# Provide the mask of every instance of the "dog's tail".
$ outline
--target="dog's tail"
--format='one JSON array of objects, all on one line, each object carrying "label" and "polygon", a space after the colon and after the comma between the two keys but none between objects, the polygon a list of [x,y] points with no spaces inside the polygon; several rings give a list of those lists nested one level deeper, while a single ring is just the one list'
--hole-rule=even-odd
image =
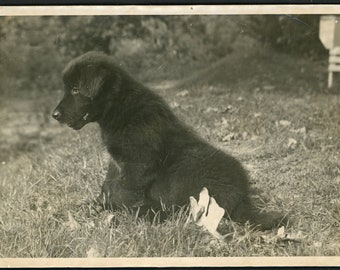
[{"label": "dog's tail", "polygon": [[251,204],[250,202],[243,202],[236,210],[231,217],[234,220],[243,223],[249,221],[252,226],[261,230],[268,230],[279,227],[279,226],[286,225],[288,221],[286,215],[278,212],[262,212]]}]

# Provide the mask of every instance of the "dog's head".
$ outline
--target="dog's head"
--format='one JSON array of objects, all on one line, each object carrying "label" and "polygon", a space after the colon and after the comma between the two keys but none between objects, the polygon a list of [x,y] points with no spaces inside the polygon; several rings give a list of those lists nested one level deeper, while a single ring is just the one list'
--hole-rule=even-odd
[{"label": "dog's head", "polygon": [[64,89],[65,93],[63,98],[53,112],[52,116],[61,123],[65,123],[72,128],[78,130],[82,128],[86,123],[97,121],[103,110],[100,105],[101,101],[105,98],[102,93],[104,92],[105,85],[108,80],[110,74],[108,64],[107,56],[101,53],[95,52],[89,52],[71,61],[65,68],[63,72]]}]

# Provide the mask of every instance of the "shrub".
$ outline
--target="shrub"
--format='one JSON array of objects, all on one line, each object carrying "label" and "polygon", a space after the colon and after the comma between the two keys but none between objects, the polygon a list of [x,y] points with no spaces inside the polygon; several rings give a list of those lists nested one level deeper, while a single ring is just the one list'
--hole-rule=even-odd
[{"label": "shrub", "polygon": [[301,55],[312,58],[320,58],[325,56],[326,51],[319,39],[319,25],[320,15],[300,15],[296,16],[284,15],[268,15],[266,16],[251,16],[248,18],[247,29],[248,34],[257,39],[261,42],[269,45],[278,50],[292,54]]}]

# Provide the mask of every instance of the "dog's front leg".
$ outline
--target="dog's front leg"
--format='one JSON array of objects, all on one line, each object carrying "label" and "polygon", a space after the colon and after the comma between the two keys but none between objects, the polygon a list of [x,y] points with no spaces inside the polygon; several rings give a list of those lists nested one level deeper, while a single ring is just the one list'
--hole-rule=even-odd
[{"label": "dog's front leg", "polygon": [[144,201],[144,192],[139,190],[131,189],[125,187],[123,183],[125,179],[113,179],[110,181],[105,181],[102,187],[102,191],[100,196],[98,200],[100,200],[102,205],[107,209],[114,210],[125,206],[129,208],[134,208],[142,206],[145,202]]},{"label": "dog's front leg", "polygon": [[116,210],[115,209],[125,206],[131,208],[139,207],[145,204],[144,190],[136,184],[130,180],[131,176],[126,169],[125,166],[122,168],[113,160],[111,160],[109,166],[107,175],[102,187],[101,195],[95,200],[106,209]]}]

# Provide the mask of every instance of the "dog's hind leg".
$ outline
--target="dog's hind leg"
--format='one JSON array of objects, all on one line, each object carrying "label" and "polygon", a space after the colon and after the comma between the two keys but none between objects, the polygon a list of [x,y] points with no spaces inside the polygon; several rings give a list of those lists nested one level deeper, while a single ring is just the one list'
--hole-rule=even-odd
[{"label": "dog's hind leg", "polygon": [[276,212],[262,212],[258,209],[250,202],[249,197],[240,203],[234,210],[232,213],[231,218],[235,221],[243,223],[249,221],[251,225],[261,230],[269,230],[276,227],[287,224],[287,219],[282,213]]}]

